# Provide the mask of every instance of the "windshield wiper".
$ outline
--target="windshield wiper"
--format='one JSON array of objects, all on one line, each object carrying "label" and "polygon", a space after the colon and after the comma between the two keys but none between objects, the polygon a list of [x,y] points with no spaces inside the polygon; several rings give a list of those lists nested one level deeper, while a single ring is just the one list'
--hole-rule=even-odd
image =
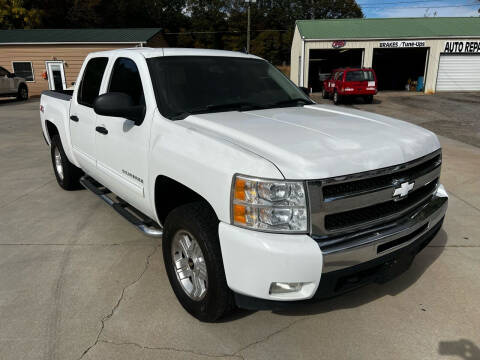
[{"label": "windshield wiper", "polygon": [[304,98],[293,98],[295,99],[291,99],[278,102],[269,105],[264,108],[270,108],[286,106],[300,106],[313,104],[313,102]]},{"label": "windshield wiper", "polygon": [[263,106],[258,104],[255,104],[247,102],[237,102],[237,103],[215,104],[207,105],[206,108],[211,111],[228,110],[248,111],[250,110],[263,108]]},{"label": "windshield wiper", "polygon": [[170,117],[173,120],[182,120],[190,115],[206,113],[219,112],[224,110],[247,111],[257,109],[261,109],[265,108],[264,106],[247,102],[236,102],[238,103],[215,104],[211,104],[204,107],[195,108],[188,111],[178,113],[174,114]]}]

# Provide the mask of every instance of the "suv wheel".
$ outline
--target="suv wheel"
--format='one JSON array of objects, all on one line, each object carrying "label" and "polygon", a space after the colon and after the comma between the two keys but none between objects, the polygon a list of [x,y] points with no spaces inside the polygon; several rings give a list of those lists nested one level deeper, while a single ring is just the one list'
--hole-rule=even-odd
[{"label": "suv wheel", "polygon": [[341,101],[341,98],[337,91],[335,89],[333,96],[333,101],[335,105],[339,105]]},{"label": "suv wheel", "polygon": [[71,163],[68,159],[64,151],[59,135],[54,135],[51,140],[51,158],[54,171],[56,179],[58,183],[63,189],[68,190],[76,190],[81,188],[79,181],[80,177],[83,175],[83,171]]},{"label": "suv wheel", "polygon": [[202,202],[194,202],[176,208],[166,217],[162,245],[164,262],[170,283],[175,294],[182,306],[192,315],[202,321],[213,322],[229,312],[233,307],[233,295],[226,282],[218,235],[218,221],[212,209],[206,204]]},{"label": "suv wheel", "polygon": [[28,89],[26,85],[25,84],[21,84],[19,87],[17,95],[17,100],[28,100]]}]

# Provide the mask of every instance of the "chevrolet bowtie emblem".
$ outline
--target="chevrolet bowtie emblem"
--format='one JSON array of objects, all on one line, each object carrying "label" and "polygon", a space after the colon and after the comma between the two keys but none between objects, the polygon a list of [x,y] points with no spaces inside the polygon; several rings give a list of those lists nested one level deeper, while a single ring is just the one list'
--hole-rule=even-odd
[{"label": "chevrolet bowtie emblem", "polygon": [[406,196],[407,196],[408,192],[414,188],[414,182],[408,183],[410,182],[403,182],[405,183],[401,183],[400,186],[395,188],[393,193],[393,197],[399,199],[397,198],[402,198]]}]

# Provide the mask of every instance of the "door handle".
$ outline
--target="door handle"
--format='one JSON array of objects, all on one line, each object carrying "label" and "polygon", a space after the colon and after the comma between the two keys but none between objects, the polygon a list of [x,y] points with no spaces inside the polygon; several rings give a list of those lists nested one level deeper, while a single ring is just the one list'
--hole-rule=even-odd
[{"label": "door handle", "polygon": [[79,120],[79,118],[75,115],[71,115],[70,117],[70,121],[71,120],[75,122],[78,122]]},{"label": "door handle", "polygon": [[101,126],[97,126],[95,130],[100,133],[105,135],[108,134],[108,131],[105,127]]}]

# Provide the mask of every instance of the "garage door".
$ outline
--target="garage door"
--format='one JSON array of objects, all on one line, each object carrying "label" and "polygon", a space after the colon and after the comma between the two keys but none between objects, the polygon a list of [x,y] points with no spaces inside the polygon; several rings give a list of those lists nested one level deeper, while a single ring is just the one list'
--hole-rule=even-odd
[{"label": "garage door", "polygon": [[436,89],[438,91],[469,91],[480,90],[480,55],[441,55],[438,73]]}]

